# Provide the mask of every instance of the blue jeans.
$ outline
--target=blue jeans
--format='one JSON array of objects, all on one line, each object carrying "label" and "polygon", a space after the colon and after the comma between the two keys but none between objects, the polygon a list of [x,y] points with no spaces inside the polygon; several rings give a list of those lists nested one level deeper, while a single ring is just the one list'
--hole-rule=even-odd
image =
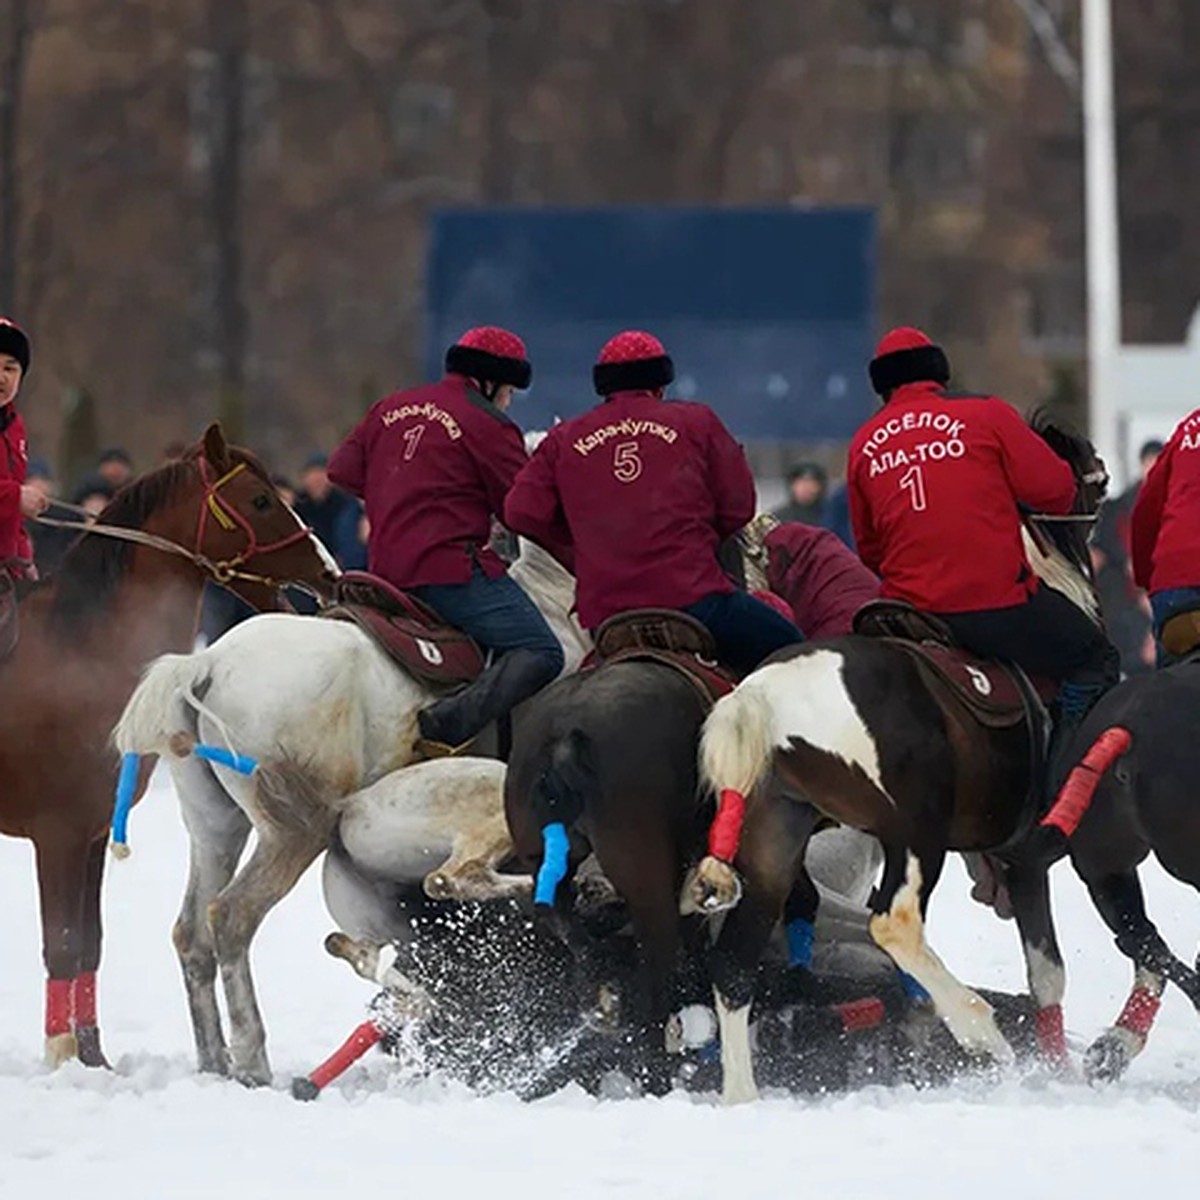
[{"label": "blue jeans", "polygon": [[561,645],[539,610],[524,590],[506,574],[491,580],[476,563],[470,580],[463,584],[424,585],[409,589],[419,598],[431,606],[448,622],[469,634],[483,647],[501,655],[509,650],[523,649],[531,651],[543,659],[547,679],[554,679],[563,668],[564,659]]},{"label": "blue jeans", "polygon": [[1178,613],[1191,610],[1200,610],[1200,586],[1166,589],[1150,594],[1153,630],[1157,648],[1157,665],[1161,667],[1169,665],[1177,659],[1164,650],[1161,643],[1161,634],[1164,626],[1169,619]]},{"label": "blue jeans", "polygon": [[684,611],[704,624],[716,641],[719,661],[741,675],[749,674],[769,655],[784,647],[803,642],[804,638],[798,627],[770,606],[742,591],[725,594],[712,594],[688,606]]}]

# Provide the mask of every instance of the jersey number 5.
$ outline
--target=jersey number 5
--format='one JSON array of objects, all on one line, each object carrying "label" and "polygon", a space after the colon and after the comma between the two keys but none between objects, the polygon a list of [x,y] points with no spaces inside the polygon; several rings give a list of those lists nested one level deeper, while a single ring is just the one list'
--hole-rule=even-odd
[{"label": "jersey number 5", "polygon": [[618,480],[624,483],[630,483],[637,479],[642,472],[642,463],[638,455],[639,446],[637,440],[616,444],[614,451],[613,468],[614,474]]},{"label": "jersey number 5", "polygon": [[923,472],[921,466],[913,466],[899,479],[899,486],[903,489],[909,490],[912,509],[919,512],[926,510],[927,504]]},{"label": "jersey number 5", "polygon": [[405,430],[402,436],[405,443],[404,461],[413,460],[427,425],[423,423]]}]

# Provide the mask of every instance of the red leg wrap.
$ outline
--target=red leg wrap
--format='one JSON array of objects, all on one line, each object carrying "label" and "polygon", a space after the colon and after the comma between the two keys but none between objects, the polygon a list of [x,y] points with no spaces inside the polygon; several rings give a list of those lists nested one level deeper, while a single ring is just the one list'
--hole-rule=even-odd
[{"label": "red leg wrap", "polygon": [[371,1021],[366,1021],[356,1028],[343,1045],[323,1063],[310,1073],[308,1078],[318,1089],[322,1089],[335,1080],[384,1037],[384,1032]]},{"label": "red leg wrap", "polygon": [[1145,987],[1139,986],[1133,989],[1122,1011],[1115,1024],[1143,1038],[1147,1038],[1161,1006],[1161,998]]},{"label": "red leg wrap", "polygon": [[746,798],[740,793],[731,789],[724,789],[720,794],[718,809],[709,832],[709,855],[729,864],[735,859],[738,850],[746,808]]},{"label": "red leg wrap", "polygon": [[71,1001],[73,980],[64,980],[48,979],[46,985],[45,1020],[45,1036],[52,1037],[72,1032],[72,1010]]},{"label": "red leg wrap", "polygon": [[95,972],[83,972],[72,981],[72,1011],[75,1028],[95,1027],[98,1023],[97,1016],[97,980]]},{"label": "red leg wrap", "polygon": [[1054,1004],[1039,1009],[1036,1014],[1036,1031],[1038,1047],[1043,1060],[1051,1064],[1060,1064],[1068,1062],[1068,1053],[1065,1038],[1062,1005]]},{"label": "red leg wrap", "polygon": [[1090,805],[1095,791],[1104,773],[1116,759],[1126,752],[1132,743],[1131,733],[1123,727],[1115,726],[1104,731],[1089,749],[1080,763],[1072,770],[1051,809],[1041,822],[1042,826],[1056,826],[1068,838],[1073,835]]},{"label": "red leg wrap", "polygon": [[886,1017],[883,1002],[878,997],[864,997],[864,998],[835,1006],[842,1020],[844,1033],[878,1027]]}]

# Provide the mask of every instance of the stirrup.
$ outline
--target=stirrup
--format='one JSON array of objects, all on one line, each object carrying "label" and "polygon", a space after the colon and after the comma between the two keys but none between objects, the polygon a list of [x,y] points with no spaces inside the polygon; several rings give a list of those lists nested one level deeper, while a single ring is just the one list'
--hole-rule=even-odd
[{"label": "stirrup", "polygon": [[416,757],[413,761],[428,761],[446,758],[463,756],[468,753],[475,739],[471,738],[457,746],[436,740],[419,737],[414,743],[413,751]]}]

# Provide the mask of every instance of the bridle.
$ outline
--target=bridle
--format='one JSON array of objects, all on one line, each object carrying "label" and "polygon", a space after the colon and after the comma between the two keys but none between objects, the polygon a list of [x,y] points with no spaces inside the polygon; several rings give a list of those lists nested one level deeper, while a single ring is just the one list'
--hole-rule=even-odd
[{"label": "bridle", "polygon": [[[167,538],[145,531],[91,521],[84,522],[39,516],[35,518],[40,524],[77,530],[86,535],[94,534],[145,546],[187,559],[218,584],[224,585],[236,580],[251,582],[275,589],[291,586],[306,587],[291,580],[283,580],[244,569],[253,559],[287,547],[311,536],[312,528],[302,525],[286,537],[262,545],[249,519],[218,496],[221,489],[248,467],[246,463],[239,463],[218,478],[213,478],[213,470],[207,459],[201,456],[195,461],[205,489],[200,505],[195,544],[191,549]],[[247,535],[247,545],[232,557],[214,560],[201,552],[209,517],[228,533],[240,527]],[[56,506],[89,518],[90,514],[82,507],[55,501]]]}]

